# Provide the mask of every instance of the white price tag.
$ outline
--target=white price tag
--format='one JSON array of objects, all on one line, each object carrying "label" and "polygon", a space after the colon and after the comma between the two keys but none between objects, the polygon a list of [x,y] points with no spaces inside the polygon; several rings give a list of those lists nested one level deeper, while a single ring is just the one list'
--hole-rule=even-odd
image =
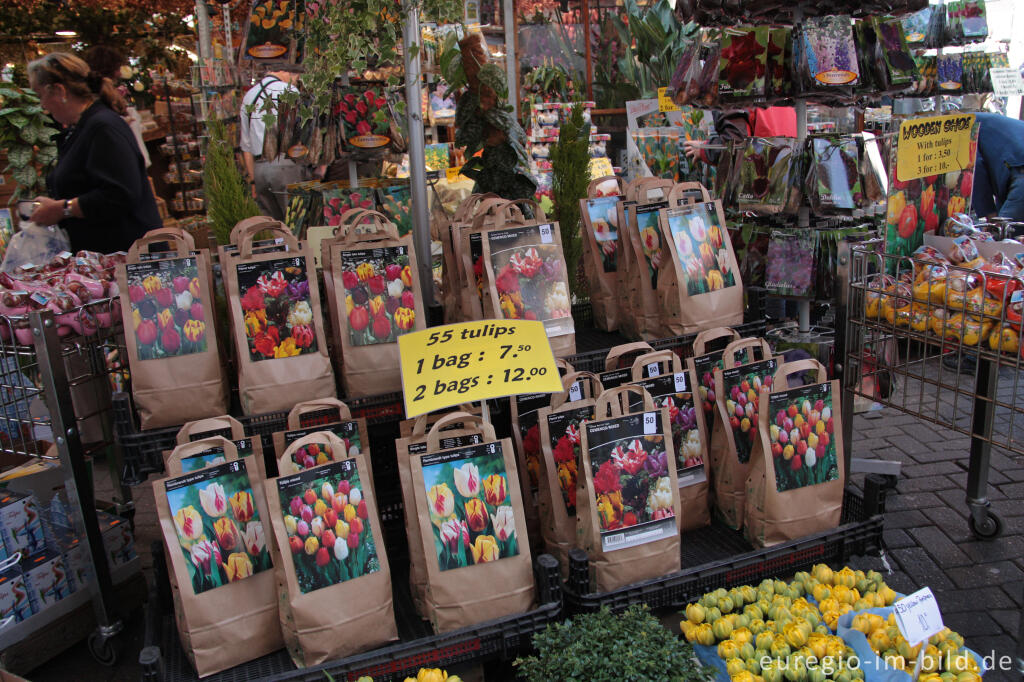
[{"label": "white price tag", "polygon": [[687,391],[686,377],[685,373],[680,372],[674,374],[674,378],[675,390],[676,393],[682,393]]},{"label": "white price tag", "polygon": [[582,386],[580,380],[572,384],[569,390],[569,402],[575,402],[581,400],[583,397]]},{"label": "white price tag", "polygon": [[930,588],[926,587],[894,603],[894,612],[898,628],[908,642],[913,646],[925,641],[942,631],[944,627],[938,604]]},{"label": "white price tag", "polygon": [[649,364],[646,368],[648,377],[656,377],[660,376],[660,368],[659,363],[655,362]]},{"label": "white price tag", "polygon": [[553,242],[552,234],[552,228],[551,224],[544,224],[539,226],[541,240],[543,244],[548,244]]},{"label": "white price tag", "polygon": [[657,413],[653,412],[647,412],[643,414],[643,419],[644,435],[654,435],[657,431]]},{"label": "white price tag", "polygon": [[991,68],[990,72],[994,96],[1015,96],[1024,95],[1024,80],[1018,70],[1013,68]]}]

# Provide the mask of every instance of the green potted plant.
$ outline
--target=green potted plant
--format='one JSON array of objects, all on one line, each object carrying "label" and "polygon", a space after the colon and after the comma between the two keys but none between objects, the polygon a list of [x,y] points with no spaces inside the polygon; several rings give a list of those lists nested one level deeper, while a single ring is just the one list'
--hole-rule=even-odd
[{"label": "green potted plant", "polygon": [[3,172],[9,173],[17,186],[11,201],[34,197],[45,192],[45,177],[49,166],[57,159],[57,150],[53,138],[57,133],[34,92],[8,83],[0,83],[0,149],[6,149],[6,165]]}]

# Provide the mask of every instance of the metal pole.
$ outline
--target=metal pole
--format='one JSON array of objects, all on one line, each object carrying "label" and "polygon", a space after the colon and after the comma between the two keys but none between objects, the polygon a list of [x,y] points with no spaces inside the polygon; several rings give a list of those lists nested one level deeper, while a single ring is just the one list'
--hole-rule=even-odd
[{"label": "metal pole", "polygon": [[422,115],[421,73],[418,50],[414,51],[421,42],[421,33],[417,8],[407,5],[403,33],[408,133],[408,143],[414,245],[419,267],[419,280],[425,306],[434,305],[431,241],[426,189],[426,177],[424,143],[424,127]]},{"label": "metal pole", "polygon": [[210,60],[213,56],[212,52],[211,25],[209,16],[205,0],[195,0],[197,29],[199,37],[199,53],[200,59]]},{"label": "metal pole", "polygon": [[593,100],[593,73],[591,48],[590,15],[590,8],[588,0],[582,0],[582,6],[581,29],[584,35],[584,44],[585,66],[584,70],[586,82],[584,89],[587,100]]},{"label": "metal pole", "polygon": [[223,57],[225,61],[234,61],[231,11],[228,5],[222,5],[222,13],[224,25],[225,41],[225,52]]},{"label": "metal pole", "polygon": [[505,34],[505,60],[509,99],[513,107],[513,116],[518,119],[519,115],[518,88],[518,83],[516,63],[515,34],[515,16],[513,0],[502,0]]}]

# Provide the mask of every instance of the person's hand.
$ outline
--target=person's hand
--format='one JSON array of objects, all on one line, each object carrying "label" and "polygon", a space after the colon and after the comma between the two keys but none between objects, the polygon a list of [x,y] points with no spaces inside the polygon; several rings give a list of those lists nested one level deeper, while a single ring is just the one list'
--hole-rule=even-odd
[{"label": "person's hand", "polygon": [[686,140],[683,144],[685,154],[691,161],[700,159],[700,142],[693,140]]},{"label": "person's hand", "polygon": [[64,218],[64,201],[41,196],[37,196],[34,200],[38,205],[31,215],[30,220],[37,225],[44,226],[56,225]]}]

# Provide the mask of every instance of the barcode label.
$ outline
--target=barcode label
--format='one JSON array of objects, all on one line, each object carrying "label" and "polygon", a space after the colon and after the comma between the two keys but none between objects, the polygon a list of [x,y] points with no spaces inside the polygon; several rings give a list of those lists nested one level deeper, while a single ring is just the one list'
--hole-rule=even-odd
[{"label": "barcode label", "polygon": [[660,376],[660,368],[659,363],[655,362],[650,364],[646,366],[648,377],[655,377]]},{"label": "barcode label", "polygon": [[657,429],[657,414],[653,412],[647,412],[643,414],[643,429],[644,435],[652,435],[656,433]]},{"label": "barcode label", "polygon": [[552,239],[551,224],[545,224],[540,226],[539,226],[541,241],[543,244],[547,244],[552,243]]},{"label": "barcode label", "polygon": [[569,390],[569,402],[575,402],[580,400],[583,398],[581,382],[578,381],[573,383]]},{"label": "barcode label", "polygon": [[675,393],[682,393],[687,391],[686,378],[686,374],[681,372],[679,373],[675,373],[674,375]]},{"label": "barcode label", "polygon": [[625,540],[625,535],[620,533],[620,534],[605,536],[603,539],[603,543],[605,547],[612,547],[624,544]]}]

